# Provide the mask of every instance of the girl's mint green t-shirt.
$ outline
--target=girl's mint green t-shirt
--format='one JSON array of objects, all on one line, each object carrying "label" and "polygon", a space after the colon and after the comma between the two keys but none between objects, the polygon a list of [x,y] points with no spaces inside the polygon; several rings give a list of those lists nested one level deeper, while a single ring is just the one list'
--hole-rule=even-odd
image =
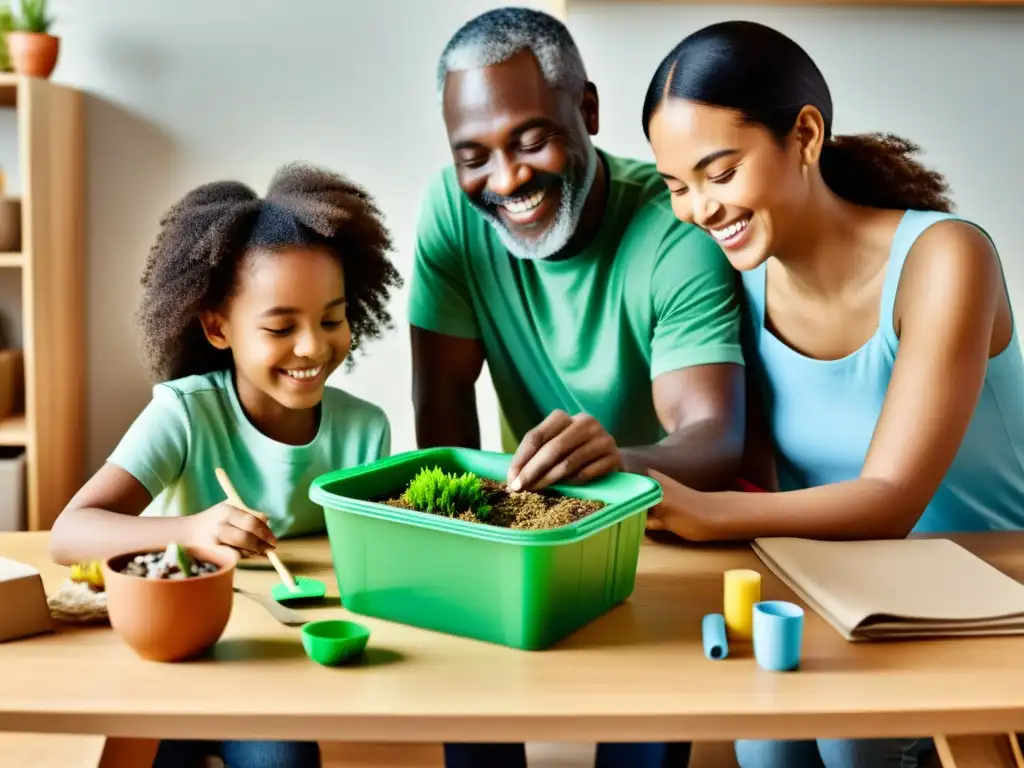
[{"label": "girl's mint green t-shirt", "polygon": [[318,433],[310,443],[297,447],[272,440],[255,428],[245,415],[238,398],[231,372],[227,370],[160,383],[153,388],[153,399],[133,423],[108,460],[138,478],[154,498],[142,515],[175,516],[195,514],[226,500],[215,476],[215,467],[223,467],[246,505],[267,515],[275,536],[282,537],[325,532],[323,509],[308,499],[310,483],[322,473],[375,461],[390,454],[390,422],[381,408],[334,387],[324,389]]}]

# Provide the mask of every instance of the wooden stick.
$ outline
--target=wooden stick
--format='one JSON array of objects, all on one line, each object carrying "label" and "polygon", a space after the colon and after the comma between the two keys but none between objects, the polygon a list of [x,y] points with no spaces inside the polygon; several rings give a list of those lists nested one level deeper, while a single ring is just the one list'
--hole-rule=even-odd
[{"label": "wooden stick", "polygon": [[[223,468],[217,467],[215,471],[218,481],[227,497],[229,503],[236,507],[249,513],[258,516],[254,511],[244,504],[231,482]],[[294,579],[274,550],[268,550],[265,554],[285,584],[293,591],[297,590],[298,586]]]}]

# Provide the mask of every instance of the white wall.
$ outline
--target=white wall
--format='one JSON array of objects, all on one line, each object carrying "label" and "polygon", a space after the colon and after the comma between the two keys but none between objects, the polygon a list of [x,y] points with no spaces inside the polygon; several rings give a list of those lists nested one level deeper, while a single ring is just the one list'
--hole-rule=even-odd
[{"label": "white wall", "polygon": [[831,88],[835,133],[888,132],[906,137],[922,147],[921,160],[945,174],[959,213],[974,218],[997,240],[1016,307],[1024,300],[1024,248],[1017,229],[1021,192],[1020,174],[1024,166],[1024,108],[1019,81],[1024,72],[1024,9],[775,7],[717,4],[702,5],[574,0],[569,24],[601,97],[601,131],[596,140],[609,150],[652,159],[641,125],[641,108],[650,77],[665,54],[688,34],[708,24],[738,18],[765,23],[794,38],[818,64]]},{"label": "white wall", "polygon": [[[193,185],[221,177],[236,177],[262,190],[278,164],[304,159],[343,171],[369,187],[383,207],[396,240],[398,269],[408,277],[416,205],[429,173],[449,159],[433,88],[434,61],[443,43],[462,21],[496,3],[479,0],[374,0],[370,2],[327,0],[92,0],[88,3],[54,0],[63,50],[54,78],[88,91],[88,469],[98,466],[150,395],[138,357],[132,319],[140,272],[162,210]],[[603,98],[601,144],[612,151],[650,156],[638,122],[642,95],[656,62],[684,34],[712,20],[738,16],[766,21],[797,37],[818,61],[834,91],[837,131],[890,130],[917,140],[949,177],[962,210],[985,224],[1000,242],[1018,304],[1024,284],[1020,247],[1012,229],[1024,156],[1019,127],[1024,117],[1016,81],[1024,71],[1024,11],[776,9],[647,5],[574,5],[569,20]],[[394,301],[395,331],[372,347],[352,375],[338,374],[334,382],[383,405],[392,417],[396,451],[414,447],[404,291]],[[483,433],[487,447],[499,446],[494,399],[486,382],[481,385]]]},{"label": "white wall", "polygon": [[[427,4],[419,0],[375,0],[368,2],[249,0],[96,0],[86,3],[57,0],[53,9],[64,50],[52,79],[77,85],[89,94],[87,112],[88,470],[98,467],[151,394],[138,354],[133,319],[141,270],[163,210],[193,185],[224,177],[238,178],[262,192],[277,166],[295,160],[315,162],[349,174],[377,196],[396,241],[398,270],[408,279],[416,205],[428,175],[450,159],[434,92],[434,63],[448,36],[466,19],[497,4],[483,0],[451,0]],[[395,451],[414,447],[406,316],[406,290],[393,302],[394,331],[368,348],[352,375],[339,372],[331,382],[378,403],[392,416]],[[493,393],[487,381],[480,385],[482,430],[488,447],[498,447],[500,439]]]}]

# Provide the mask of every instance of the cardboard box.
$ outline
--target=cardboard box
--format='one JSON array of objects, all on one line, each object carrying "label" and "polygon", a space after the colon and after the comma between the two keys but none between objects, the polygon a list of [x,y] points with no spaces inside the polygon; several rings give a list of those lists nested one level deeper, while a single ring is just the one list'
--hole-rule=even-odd
[{"label": "cardboard box", "polygon": [[53,631],[54,623],[47,602],[47,598],[41,577],[37,570],[25,564],[0,556],[0,642],[8,641]]}]

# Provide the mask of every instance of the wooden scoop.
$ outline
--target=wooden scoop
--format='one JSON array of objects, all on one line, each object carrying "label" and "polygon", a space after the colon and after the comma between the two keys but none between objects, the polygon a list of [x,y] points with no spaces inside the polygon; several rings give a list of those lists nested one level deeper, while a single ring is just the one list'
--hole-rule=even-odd
[{"label": "wooden scoop", "polygon": [[[267,557],[279,575],[282,581],[282,585],[276,586],[272,591],[272,597],[279,602],[291,599],[306,599],[324,597],[326,590],[323,583],[312,579],[301,578],[297,581],[282,562],[276,552],[271,549],[266,552]],[[215,471],[219,483],[226,496],[229,503],[238,508],[259,517],[264,518],[244,504],[224,470],[218,466]]]}]

